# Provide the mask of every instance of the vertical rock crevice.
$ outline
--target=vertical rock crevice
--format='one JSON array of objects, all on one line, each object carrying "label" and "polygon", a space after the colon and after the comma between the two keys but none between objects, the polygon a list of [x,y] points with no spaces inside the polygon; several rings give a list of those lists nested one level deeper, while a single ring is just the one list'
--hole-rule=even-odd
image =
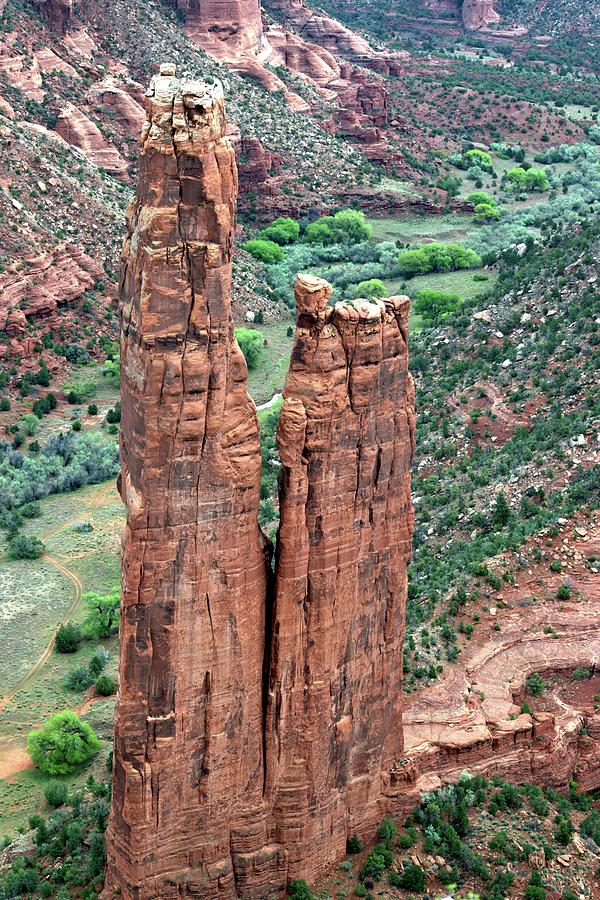
[{"label": "vertical rock crevice", "polygon": [[230,292],[237,178],[233,151],[226,138],[221,85],[178,78],[168,64],[154,77],[146,97],[146,122],[142,135],[137,196],[129,210],[122,279],[122,471],[119,487],[128,512],[123,538],[120,686],[116,713],[113,794],[107,841],[107,875],[103,897],[142,900],[157,898],[283,898],[288,878],[314,878],[341,856],[350,833],[372,836],[392,797],[389,776],[401,754],[401,647],[411,535],[410,464],[414,440],[413,391],[407,368],[407,298],[330,306],[331,287],[321,279],[299,275],[296,290],[298,323],[279,427],[281,519],[273,574],[270,547],[258,525],[261,459],[256,410],[247,393],[247,368],[234,336]]}]

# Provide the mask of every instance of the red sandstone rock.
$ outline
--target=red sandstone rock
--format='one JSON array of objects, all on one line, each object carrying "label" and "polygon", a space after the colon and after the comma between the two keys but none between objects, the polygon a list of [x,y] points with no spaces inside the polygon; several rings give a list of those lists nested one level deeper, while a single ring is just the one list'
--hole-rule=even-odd
[{"label": "red sandstone rock", "polygon": [[326,305],[333,289],[323,280],[301,274],[296,285],[297,330],[278,431],[278,443],[282,467],[275,600],[267,724],[267,791],[272,798],[275,836],[289,851],[289,877],[312,878],[343,854],[350,833],[373,833],[382,817],[381,792],[389,772],[402,753],[401,700],[403,626],[412,530],[410,468],[414,442],[413,386],[407,371],[408,298]]},{"label": "red sandstone rock", "polygon": [[262,24],[259,0],[177,0],[177,7],[185,15],[186,29],[208,52],[216,51],[216,55],[236,54],[240,52],[259,49],[262,41]]},{"label": "red sandstone rock", "polygon": [[72,13],[72,0],[35,0],[43,16],[51,28],[59,34],[64,35],[68,28]]},{"label": "red sandstone rock", "polygon": [[69,103],[62,110],[58,116],[55,128],[57,133],[69,143],[81,149],[89,161],[102,168],[111,174],[124,177],[127,173],[128,167],[126,160],[121,156],[116,148],[106,140],[99,128],[78,108]]},{"label": "red sandstone rock", "polygon": [[109,76],[96,84],[89,90],[89,98],[95,104],[101,105],[104,109],[114,113],[115,117],[130,136],[138,137],[145,120],[144,108],[135,100],[127,90],[116,83],[115,79]]},{"label": "red sandstone rock", "polygon": [[500,22],[501,18],[495,8],[494,0],[464,0],[462,7],[462,17],[465,28],[476,30],[490,24]]},{"label": "red sandstone rock", "polygon": [[182,897],[221,898],[278,896],[285,886],[285,853],[269,843],[263,787],[263,677],[268,557],[257,519],[260,490],[260,453],[256,409],[246,390],[247,366],[234,338],[230,301],[231,265],[237,183],[234,152],[226,137],[222,87],[174,78],[174,67],[162,66],[147,95],[147,120],[142,136],[137,197],[129,211],[129,231],[124,247],[122,285],[122,495],[127,507],[123,554],[120,684],[116,715],[113,800],[107,839],[106,898],[118,887],[123,900]]}]

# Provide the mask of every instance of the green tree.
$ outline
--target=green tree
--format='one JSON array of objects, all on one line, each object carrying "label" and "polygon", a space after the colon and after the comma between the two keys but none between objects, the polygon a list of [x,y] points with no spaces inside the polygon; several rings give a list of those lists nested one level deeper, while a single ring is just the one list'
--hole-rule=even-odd
[{"label": "green tree", "polygon": [[386,817],[382,822],[378,830],[378,835],[384,842],[387,849],[391,849],[391,844],[393,839],[397,834],[397,827],[395,821],[390,817]]},{"label": "green tree", "polygon": [[355,298],[363,298],[365,299],[380,298],[387,296],[388,292],[383,282],[380,279],[375,278],[362,281],[355,286],[354,291]]},{"label": "green tree", "polygon": [[120,589],[117,585],[110,593],[104,595],[93,592],[86,593],[83,599],[87,606],[87,611],[83,626],[84,633],[88,637],[96,640],[110,637],[113,632],[118,629],[119,621],[120,595]]},{"label": "green tree", "polygon": [[237,328],[235,331],[235,336],[245,358],[249,369],[253,369],[257,366],[263,349],[264,337],[261,331],[245,328]]},{"label": "green tree", "polygon": [[480,168],[485,172],[493,172],[493,164],[491,155],[487,152],[476,149],[468,150],[464,155],[464,159],[467,167],[471,167],[476,166]]},{"label": "green tree", "polygon": [[288,887],[288,900],[316,900],[307,883],[304,879],[298,879],[291,882]]},{"label": "green tree", "polygon": [[501,210],[495,205],[484,203],[478,203],[474,209],[474,219],[478,222],[490,222],[501,217]]},{"label": "green tree", "polygon": [[273,264],[282,261],[284,257],[284,252],[278,244],[271,240],[266,240],[260,239],[249,240],[242,244],[242,248],[249,253],[256,259],[266,264]]},{"label": "green tree", "polygon": [[423,893],[426,883],[426,875],[424,871],[420,866],[413,864],[408,864],[400,874],[400,886],[409,891],[417,893]]},{"label": "green tree", "polygon": [[71,711],[63,711],[52,716],[40,730],[34,730],[29,733],[27,741],[27,749],[32,761],[44,775],[61,776],[69,775],[81,770],[100,750],[101,744],[91,727]]},{"label": "green tree", "polygon": [[273,221],[270,225],[262,229],[260,233],[260,239],[274,242],[280,245],[290,244],[296,242],[299,238],[300,229],[297,221],[288,217],[279,217]]},{"label": "green tree", "polygon": [[415,313],[423,317],[426,323],[433,325],[439,324],[445,318],[452,313],[456,312],[460,306],[460,298],[458,294],[444,292],[431,289],[422,289],[417,294],[413,304],[413,308]]},{"label": "green tree", "polygon": [[542,694],[546,686],[544,681],[539,673],[535,673],[529,677],[526,682],[526,688],[529,693],[534,696],[538,696]]},{"label": "green tree", "polygon": [[492,514],[492,520],[494,525],[498,527],[505,527],[509,522],[511,518],[511,512],[505,495],[503,491],[500,491],[496,496]]}]

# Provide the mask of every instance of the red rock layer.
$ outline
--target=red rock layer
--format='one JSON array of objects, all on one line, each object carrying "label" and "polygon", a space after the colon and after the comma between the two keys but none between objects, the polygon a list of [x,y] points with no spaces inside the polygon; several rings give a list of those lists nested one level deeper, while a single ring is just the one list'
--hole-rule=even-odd
[{"label": "red rock layer", "polygon": [[260,452],[256,410],[246,391],[247,366],[234,338],[230,301],[231,264],[237,185],[234,153],[226,137],[222,86],[176,79],[173,66],[162,66],[146,97],[147,120],[142,134],[137,197],[130,209],[122,278],[122,495],[128,511],[123,540],[120,687],[116,713],[113,799],[107,838],[106,898],[117,889],[122,900],[192,897],[207,898],[263,897],[284,889],[284,854],[268,843],[263,795],[263,678],[268,557],[257,519],[260,488]]},{"label": "red rock layer", "polygon": [[277,436],[282,467],[275,598],[267,721],[267,789],[273,803],[274,837],[289,850],[289,877],[312,878],[344,853],[348,835],[358,832],[372,835],[383,814],[382,791],[403,748],[401,715],[402,639],[413,520],[410,491],[410,469],[414,443],[413,385],[407,369],[408,298],[327,305],[332,288],[320,279],[302,274],[296,284],[297,330]]},{"label": "red rock layer", "polygon": [[465,28],[470,29],[480,29],[490,24],[500,22],[500,16],[496,10],[494,0],[464,0],[462,7],[462,17]]},{"label": "red rock layer", "polygon": [[185,16],[187,28],[194,38],[209,51],[210,46],[217,50],[227,53],[259,49],[262,38],[262,24],[259,0],[177,0],[177,6]]}]

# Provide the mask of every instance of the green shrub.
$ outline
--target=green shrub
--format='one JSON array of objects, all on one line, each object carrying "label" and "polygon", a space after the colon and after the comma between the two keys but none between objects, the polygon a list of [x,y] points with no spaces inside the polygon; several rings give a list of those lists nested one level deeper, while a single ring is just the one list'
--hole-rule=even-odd
[{"label": "green shrub", "polygon": [[377,844],[366,858],[360,874],[362,881],[366,878],[371,877],[376,880],[380,879],[385,871],[392,864],[393,856],[390,850],[386,848],[384,844]]},{"label": "green shrub", "polygon": [[113,679],[109,676],[105,674],[101,674],[98,678],[95,684],[96,690],[101,696],[109,696],[115,693],[116,689],[116,685]]},{"label": "green shrub", "polygon": [[262,352],[264,339],[262,332],[255,330],[244,328],[235,328],[235,335],[244,356],[249,369],[254,369],[258,363]]},{"label": "green shrub", "polygon": [[311,891],[307,883],[303,878],[290,882],[288,889],[288,900],[315,900],[314,896]]},{"label": "green shrub", "polygon": [[406,277],[410,277],[431,272],[446,272],[479,267],[482,262],[481,258],[472,250],[457,244],[446,244],[439,242],[434,242],[400,252],[397,261],[400,272]]},{"label": "green shrub", "polygon": [[422,893],[425,888],[426,882],[426,875],[424,871],[419,865],[410,864],[405,867],[400,875],[400,887],[412,892],[418,893]]},{"label": "green shrub", "polygon": [[266,240],[260,239],[249,240],[242,244],[242,248],[249,253],[256,259],[266,264],[272,264],[283,261],[284,256],[284,252],[277,242],[270,240]]},{"label": "green shrub", "polygon": [[458,310],[460,306],[460,298],[458,294],[450,293],[432,289],[422,289],[417,294],[413,306],[414,312],[422,317],[427,324],[438,325],[447,317]]},{"label": "green shrub", "polygon": [[332,245],[330,244],[355,244],[371,240],[372,228],[366,221],[364,213],[354,210],[341,210],[333,216],[325,216],[307,226],[304,238],[305,243]]},{"label": "green shrub", "polygon": [[414,840],[411,834],[407,832],[402,832],[399,837],[397,844],[400,849],[406,850],[411,848],[414,844]]},{"label": "green shrub", "polygon": [[82,665],[77,665],[68,671],[64,677],[63,681],[64,685],[68,690],[81,692],[87,689],[93,683],[93,679],[88,669]]},{"label": "green shrub", "polygon": [[378,828],[378,835],[384,842],[387,849],[389,850],[393,839],[397,834],[397,827],[395,821],[390,817],[386,817]]},{"label": "green shrub", "polygon": [[535,673],[526,680],[526,687],[527,691],[534,696],[539,696],[544,690],[546,685],[543,679],[539,673]]},{"label": "green shrub", "polygon": [[566,585],[562,585],[558,588],[556,596],[559,601],[565,601],[570,599],[571,593],[569,586],[565,584]]},{"label": "green shrub", "polygon": [[93,757],[100,750],[101,744],[91,727],[71,711],[63,711],[52,716],[42,728],[29,733],[27,741],[27,750],[33,762],[43,774],[54,776],[70,775],[81,770]]},{"label": "green shrub", "polygon": [[346,850],[348,854],[357,854],[363,851],[363,846],[360,840],[357,835],[352,835],[347,841]]},{"label": "green shrub", "polygon": [[56,808],[65,804],[68,796],[68,789],[66,784],[52,780],[44,789],[44,796],[47,803],[51,808]]},{"label": "green shrub", "polygon": [[81,628],[75,623],[70,622],[60,626],[57,631],[55,639],[55,646],[58,653],[72,653],[76,652],[82,639],[82,635]]},{"label": "green shrub", "polygon": [[573,679],[579,681],[583,681],[588,679],[592,676],[590,672],[587,668],[577,667],[573,672]]},{"label": "green shrub", "polygon": [[33,536],[17,534],[9,541],[8,546],[9,556],[13,559],[26,559],[30,560],[38,558],[45,552],[45,546],[37,537]]}]

